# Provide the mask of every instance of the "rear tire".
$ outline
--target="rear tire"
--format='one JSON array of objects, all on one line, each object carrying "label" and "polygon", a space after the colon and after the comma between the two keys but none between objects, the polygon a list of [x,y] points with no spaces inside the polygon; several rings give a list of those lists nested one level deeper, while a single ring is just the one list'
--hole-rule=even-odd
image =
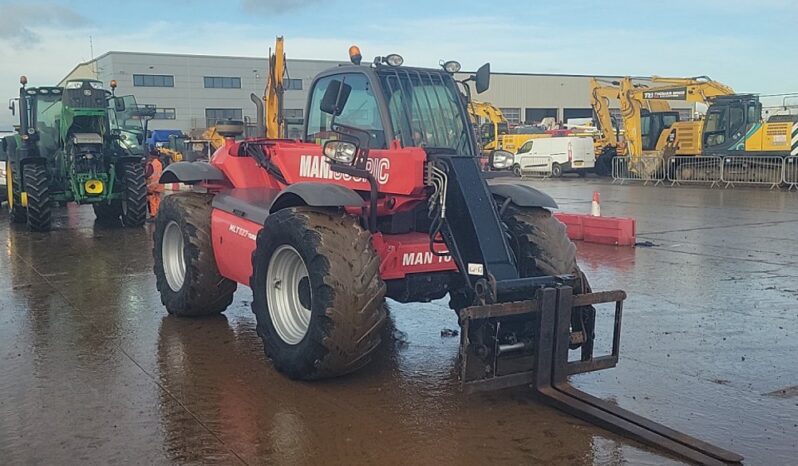
[{"label": "rear tire", "polygon": [[213,196],[208,194],[184,192],[168,196],[162,203],[155,223],[153,257],[157,288],[161,295],[161,300],[169,313],[178,316],[192,317],[219,314],[231,304],[237,283],[224,277],[218,271],[211,241],[211,203]]},{"label": "rear tire", "polygon": [[147,190],[144,173],[145,170],[143,164],[138,162],[125,162],[122,167],[122,180],[124,184],[124,188],[125,198],[121,206],[121,214],[122,222],[125,227],[140,227],[144,225],[147,217]]},{"label": "rear tire", "polygon": [[[372,245],[370,233],[362,228],[355,218],[345,214],[301,208],[289,208],[269,216],[258,236],[256,249],[253,254],[253,274],[250,281],[253,292],[252,308],[257,320],[257,331],[263,340],[266,354],[272,361],[276,369],[293,379],[312,380],[342,375],[356,370],[367,364],[381,341],[380,332],[386,321],[385,297],[386,287],[379,275],[380,259]],[[285,286],[285,292],[280,286],[297,283],[295,290]],[[300,257],[304,270],[292,272],[301,267],[295,256]],[[279,257],[285,253],[285,261]],[[270,265],[276,269],[270,273]]]},{"label": "rear tire", "polygon": [[23,172],[25,191],[27,198],[27,225],[31,231],[40,232],[50,231],[52,214],[51,207],[51,201],[49,187],[49,178],[45,167],[37,163],[29,163],[23,167]]},{"label": "rear tire", "polygon": [[552,163],[552,169],[551,169],[553,177],[558,178],[562,176],[563,172],[562,167],[558,163],[554,163],[553,165]]}]

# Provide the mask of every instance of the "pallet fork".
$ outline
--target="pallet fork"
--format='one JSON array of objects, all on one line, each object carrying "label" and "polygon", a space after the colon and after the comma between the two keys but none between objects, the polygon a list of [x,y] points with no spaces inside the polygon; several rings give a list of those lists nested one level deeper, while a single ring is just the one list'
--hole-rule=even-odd
[{"label": "pallet fork", "polygon": [[[466,393],[497,389],[526,384],[530,385],[539,399],[552,406],[612,432],[667,451],[700,464],[717,465],[742,463],[743,457],[657,423],[583,392],[570,385],[567,379],[569,375],[614,367],[618,360],[623,302],[627,295],[622,290],[574,295],[571,286],[561,285],[538,287],[533,300],[475,306],[464,309],[461,313],[461,380]],[[611,355],[592,357],[592,342],[587,349],[583,348],[581,361],[568,361],[569,345],[580,338],[571,331],[572,309],[580,307],[615,302],[614,326]],[[497,338],[492,348],[474,344],[470,339],[475,326],[486,327],[499,333],[503,320],[531,319],[534,324],[535,341],[499,344]],[[485,365],[486,358],[493,361]]]}]

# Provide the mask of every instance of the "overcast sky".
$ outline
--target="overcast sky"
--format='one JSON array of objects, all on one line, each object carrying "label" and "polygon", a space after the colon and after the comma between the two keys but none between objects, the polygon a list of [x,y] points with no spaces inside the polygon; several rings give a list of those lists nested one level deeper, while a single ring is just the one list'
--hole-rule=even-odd
[{"label": "overcast sky", "polygon": [[[490,60],[493,71],[586,74],[687,76],[707,75],[731,86],[737,91],[765,94],[798,92],[798,64],[795,49],[798,0],[674,0],[658,2],[622,0],[588,1],[442,1],[416,0],[356,2],[329,0],[133,1],[56,0],[43,2],[0,1],[0,96],[7,98],[17,95],[19,74],[27,74],[31,85],[54,85],[78,63],[92,58],[88,37],[92,36],[95,57],[109,50],[265,56],[276,35],[285,35],[288,58],[347,59],[347,47],[356,42],[366,58],[393,52],[402,54],[409,65],[436,66],[440,59],[458,59],[468,70]],[[0,130],[10,126],[11,112],[0,108]]]}]

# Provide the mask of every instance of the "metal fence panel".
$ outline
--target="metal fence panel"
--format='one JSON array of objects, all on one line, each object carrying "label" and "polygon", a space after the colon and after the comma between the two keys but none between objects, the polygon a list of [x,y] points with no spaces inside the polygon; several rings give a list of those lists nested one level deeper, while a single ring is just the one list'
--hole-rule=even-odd
[{"label": "metal fence panel", "polygon": [[784,159],[783,174],[783,183],[787,185],[789,192],[794,188],[798,189],[798,156],[791,156]]},{"label": "metal fence panel", "polygon": [[713,187],[720,184],[723,162],[722,157],[710,156],[675,156],[668,159],[668,171],[667,176],[669,181],[671,181],[671,186],[684,183],[708,183]]},{"label": "metal fence panel", "polygon": [[723,164],[721,172],[721,180],[727,188],[732,187],[738,184],[755,185],[768,185],[773,189],[778,187],[784,179],[784,167],[785,161],[783,157],[777,156],[725,156],[723,159]]},{"label": "metal fence panel", "polygon": [[519,175],[523,178],[527,177],[548,178],[552,176],[552,156],[530,156],[526,155],[524,156],[518,157],[517,164],[519,167]]},{"label": "metal fence panel", "polygon": [[658,156],[652,157],[641,157],[634,161],[626,156],[613,157],[612,172],[613,183],[618,181],[622,184],[627,181],[643,181],[645,185],[652,182],[656,185],[663,183],[666,177],[665,163],[663,158]]}]

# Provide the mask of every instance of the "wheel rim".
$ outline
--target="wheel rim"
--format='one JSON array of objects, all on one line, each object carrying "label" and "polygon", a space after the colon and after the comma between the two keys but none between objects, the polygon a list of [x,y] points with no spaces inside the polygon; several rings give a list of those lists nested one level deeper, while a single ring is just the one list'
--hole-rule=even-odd
[{"label": "wheel rim", "polygon": [[311,293],[307,268],[302,258],[294,248],[288,245],[282,245],[276,249],[272,255],[268,265],[266,287],[268,310],[274,327],[279,336],[286,344],[296,345],[303,339],[308,330],[311,317]]},{"label": "wheel rim", "polygon": [[170,221],[167,225],[164,231],[162,246],[162,259],[164,271],[168,284],[172,291],[177,292],[182,288],[185,280],[186,268],[184,254],[184,242],[182,232],[180,226],[174,221]]}]

